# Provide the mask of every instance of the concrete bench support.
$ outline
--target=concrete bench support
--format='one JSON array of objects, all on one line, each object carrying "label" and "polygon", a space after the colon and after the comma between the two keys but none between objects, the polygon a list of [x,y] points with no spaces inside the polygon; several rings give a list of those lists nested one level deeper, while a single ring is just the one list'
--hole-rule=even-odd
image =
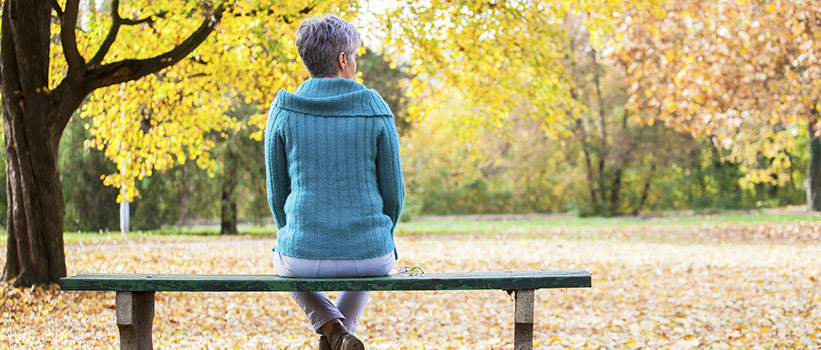
[{"label": "concrete bench support", "polygon": [[117,292],[116,297],[116,314],[117,324],[120,335],[120,350],[152,350],[152,325],[154,317],[154,298],[155,292]]},{"label": "concrete bench support", "polygon": [[515,303],[514,336],[514,350],[533,350],[533,335],[534,313],[534,290],[514,290]]}]

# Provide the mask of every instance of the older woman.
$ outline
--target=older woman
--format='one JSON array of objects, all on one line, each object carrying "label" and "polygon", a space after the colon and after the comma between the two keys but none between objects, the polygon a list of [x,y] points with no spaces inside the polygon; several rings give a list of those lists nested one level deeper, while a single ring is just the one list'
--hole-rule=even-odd
[{"label": "older woman", "polygon": [[[281,276],[319,278],[380,276],[389,274],[397,257],[393,234],[403,206],[404,192],[397,134],[390,109],[378,93],[353,80],[356,75],[356,51],[361,44],[360,35],[350,23],[335,15],[327,15],[321,18],[305,19],[295,33],[298,51],[312,78],[306,81],[293,93],[281,90],[270,108],[265,135],[265,146],[268,198],[278,229],[277,245],[274,249],[274,267]],[[364,349],[364,344],[354,335],[370,292],[341,292],[334,305],[325,292],[294,292],[290,295],[302,309],[320,338],[320,349]]]}]

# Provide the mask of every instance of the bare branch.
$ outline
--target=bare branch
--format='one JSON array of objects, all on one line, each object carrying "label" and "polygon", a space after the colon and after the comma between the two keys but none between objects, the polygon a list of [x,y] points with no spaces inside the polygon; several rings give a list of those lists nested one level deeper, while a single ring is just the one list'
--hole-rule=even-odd
[{"label": "bare branch", "polygon": [[58,17],[62,17],[63,13],[63,11],[60,6],[57,0],[51,0],[51,2],[52,6],[57,14]]},{"label": "bare branch", "polygon": [[119,14],[119,0],[112,0],[111,5],[111,12],[112,24],[104,40],[98,50],[88,63],[89,66],[93,66],[101,64],[113,44],[116,40],[119,30],[122,25],[138,25],[144,23],[152,24],[156,17],[163,18],[167,12],[160,12],[154,15],[139,19],[123,19]]},{"label": "bare branch", "polygon": [[79,9],[79,0],[67,0],[65,11],[61,17],[61,40],[64,53],[68,66],[68,77],[74,78],[78,78],[82,75],[85,65],[85,60],[80,54],[77,48],[76,37],[75,33]]},{"label": "bare branch", "polygon": [[[255,17],[261,14],[264,14],[268,16],[274,15],[277,12],[271,8],[262,8],[249,11],[241,14],[239,13],[231,13],[235,17]],[[285,23],[288,24],[294,23],[292,22],[299,17],[295,14],[281,14],[277,16]],[[314,9],[315,5],[311,5],[303,8],[298,11],[298,14],[303,16],[308,14]]]},{"label": "bare branch", "polygon": [[146,17],[141,19],[121,19],[121,25],[137,25],[145,23],[153,24],[156,18],[164,18],[167,13],[166,11],[163,11]]},{"label": "bare branch", "polygon": [[199,28],[181,43],[166,53],[147,59],[129,59],[103,65],[92,67],[85,74],[86,83],[84,87],[89,93],[98,88],[137,79],[149,74],[157,72],[178,62],[187,56],[205,40],[221,21],[225,8],[220,5],[211,15],[207,16]]},{"label": "bare branch", "polygon": [[206,65],[209,63],[198,57],[190,57],[189,59],[194,62],[201,65]]},{"label": "bare branch", "polygon": [[100,64],[115,41],[122,21],[119,15],[118,9],[119,7],[119,0],[112,0],[111,5],[111,12],[112,24],[103,42],[98,50],[88,63],[89,66],[94,66]]}]

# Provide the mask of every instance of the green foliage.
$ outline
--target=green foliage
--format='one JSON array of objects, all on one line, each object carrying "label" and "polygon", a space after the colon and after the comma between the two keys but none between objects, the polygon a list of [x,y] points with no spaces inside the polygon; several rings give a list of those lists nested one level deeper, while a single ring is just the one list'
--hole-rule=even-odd
[{"label": "green foliage", "polygon": [[[100,175],[116,170],[115,165],[108,160],[100,150],[84,148],[84,140],[90,136],[79,119],[74,119],[69,124],[61,141],[59,164],[61,171],[61,182],[65,203],[64,230],[69,231],[78,231],[119,230],[119,205],[116,201],[118,189],[103,185]],[[204,172],[192,165],[170,169],[159,177],[142,179],[137,185],[143,196],[130,204],[130,225],[132,230],[158,229],[162,226],[175,223],[186,211],[198,210],[189,203],[183,204],[184,193],[194,191],[197,187],[190,187],[190,177],[208,178]]]},{"label": "green foliage", "polygon": [[[260,108],[258,104],[248,104],[237,101],[229,111],[229,115],[245,125],[234,132],[225,140],[216,139],[217,143],[215,154],[218,159],[216,183],[212,181],[211,186],[216,187],[210,191],[215,194],[211,201],[221,198],[222,202],[226,200],[224,196],[228,196],[236,203],[238,216],[259,223],[271,218],[271,213],[268,205],[265,179],[264,148],[261,142],[251,138],[252,130],[246,123]],[[217,212],[217,217],[221,214]]]},{"label": "green foliage", "polygon": [[[684,210],[747,209],[804,204],[804,183],[807,160],[806,149],[800,148],[790,155],[793,165],[791,180],[782,185],[765,183],[745,188],[738,183],[744,172],[743,166],[730,160],[709,143],[697,140],[658,124],[651,126],[632,125],[625,132],[614,135],[616,145],[630,145],[623,152],[614,147],[609,162],[622,169],[618,203],[613,212],[606,212],[609,206],[594,207],[590,199],[590,181],[579,138],[555,139],[538,130],[538,121],[520,120],[512,125],[507,135],[484,134],[473,147],[481,147],[483,156],[472,158],[465,146],[453,142],[446,136],[450,131],[435,124],[420,122],[414,124],[414,130],[402,139],[408,197],[422,203],[422,214],[529,213],[570,212],[583,216],[629,214],[667,210]],[[616,171],[605,172],[604,182],[611,184]],[[635,211],[642,197],[646,197],[640,211]]]},{"label": "green foliage", "polygon": [[[672,166],[659,175],[657,188],[654,195],[657,199],[654,208],[660,210],[697,208],[704,209],[751,209],[803,204],[806,200],[804,182],[806,177],[807,153],[806,148],[798,148],[789,155],[793,165],[788,180],[782,185],[767,183],[761,183],[742,188],[738,180],[744,176],[743,165],[728,160],[728,151],[722,151],[709,144],[703,144],[698,151],[698,162],[688,167]],[[800,138],[806,138],[805,134]]]},{"label": "green foliage", "polygon": [[69,231],[117,230],[119,226],[119,205],[116,201],[118,189],[102,185],[101,175],[116,170],[114,164],[107,160],[102,152],[95,149],[84,149],[83,142],[90,134],[84,129],[82,121],[75,115],[66,128],[60,143],[60,150],[58,162],[60,171],[60,178],[65,203],[64,230]]},{"label": "green foliage", "polygon": [[[219,217],[222,192],[229,172],[236,185],[231,195],[237,203],[240,217],[260,223],[271,218],[266,198],[263,150],[259,142],[251,138],[251,128],[243,127],[226,139],[218,134],[207,135],[215,142],[214,157],[216,163],[213,176],[192,162],[177,165],[162,171],[155,176],[143,178],[135,183],[141,195],[130,203],[131,230],[151,230],[178,223],[188,225],[200,220],[213,220]],[[85,149],[84,142],[90,135],[79,118],[69,124],[61,141],[61,149],[59,161],[66,209],[64,223],[66,231],[119,230],[119,205],[116,201],[117,189],[103,185],[100,175],[116,171],[116,166],[107,159],[102,152],[94,148]],[[228,112],[231,118],[244,122],[260,108],[254,104],[237,103]]]},{"label": "green foliage", "polygon": [[193,165],[182,165],[167,170],[160,176],[145,178],[136,184],[142,196],[130,203],[130,210],[131,230],[145,230],[158,229],[164,226],[173,224],[182,218],[195,217],[200,213],[208,215],[208,207],[203,207],[200,202],[191,199],[191,194],[203,188],[199,181],[208,177],[205,171]]}]

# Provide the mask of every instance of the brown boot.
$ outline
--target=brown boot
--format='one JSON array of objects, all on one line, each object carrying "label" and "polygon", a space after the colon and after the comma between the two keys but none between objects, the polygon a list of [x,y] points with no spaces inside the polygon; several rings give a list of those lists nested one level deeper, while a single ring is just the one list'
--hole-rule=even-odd
[{"label": "brown boot", "polygon": [[322,335],[320,338],[319,343],[319,350],[332,350],[329,341],[328,343],[328,339],[326,336]]},{"label": "brown boot", "polygon": [[333,325],[332,333],[328,337],[328,342],[330,345],[331,350],[364,350],[365,348],[363,343],[356,337],[348,333],[340,322]]}]

